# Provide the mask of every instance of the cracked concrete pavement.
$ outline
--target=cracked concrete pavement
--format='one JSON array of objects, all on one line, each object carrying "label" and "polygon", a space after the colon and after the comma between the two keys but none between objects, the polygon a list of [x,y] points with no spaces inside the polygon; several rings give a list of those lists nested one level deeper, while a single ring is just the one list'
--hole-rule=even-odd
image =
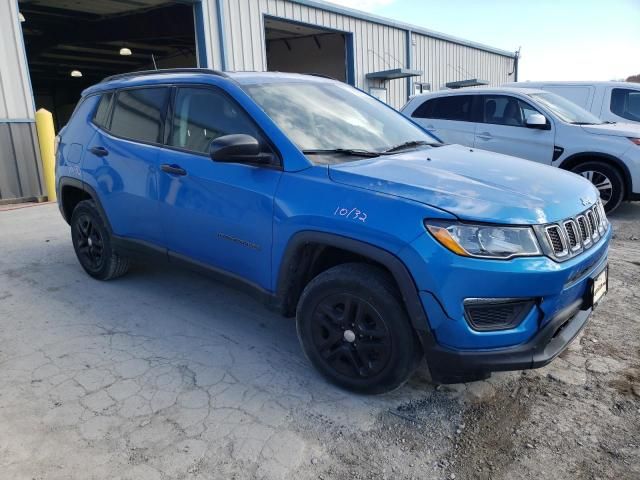
[{"label": "cracked concrete pavement", "polygon": [[[326,383],[306,361],[298,344],[293,322],[270,312],[252,298],[197,274],[168,265],[135,265],[127,276],[112,282],[98,282],[85,275],[74,256],[68,229],[53,204],[0,212],[0,479],[84,479],[371,478],[455,478],[472,478],[456,453],[457,436],[463,437],[468,410],[484,403],[510,401],[514,392],[533,391],[552,379],[566,388],[582,388],[593,375],[617,374],[638,363],[638,357],[586,354],[580,343],[550,367],[524,376],[519,372],[495,375],[489,381],[434,388],[420,371],[405,387],[384,396],[368,397],[349,394]],[[638,286],[631,285],[633,299],[637,308]],[[634,205],[633,218],[640,218],[640,208]],[[501,478],[495,468],[491,478]],[[636,243],[630,255],[638,255]]]}]

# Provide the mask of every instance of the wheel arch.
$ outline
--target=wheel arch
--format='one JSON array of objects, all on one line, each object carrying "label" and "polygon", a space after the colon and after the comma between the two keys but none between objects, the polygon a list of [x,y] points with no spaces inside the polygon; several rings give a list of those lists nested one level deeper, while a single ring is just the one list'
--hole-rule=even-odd
[{"label": "wheel arch", "polygon": [[581,152],[572,155],[563,160],[561,164],[557,167],[567,170],[570,170],[582,163],[589,161],[600,161],[608,164],[614,167],[620,171],[624,183],[625,193],[623,200],[627,200],[632,191],[632,187],[631,174],[626,164],[621,160],[619,158],[612,155],[600,152]]},{"label": "wheel arch", "polygon": [[109,232],[112,233],[111,225],[100,201],[97,193],[94,188],[79,179],[71,177],[61,177],[58,183],[58,202],[61,213],[66,222],[70,223],[72,214],[75,207],[81,200],[92,200],[95,204],[102,217]]},{"label": "wheel arch", "polygon": [[350,253],[364,260],[380,265],[389,272],[396,284],[414,329],[418,331],[420,339],[424,339],[424,335],[431,336],[429,325],[413,278],[404,263],[395,255],[384,249],[362,241],[330,233],[314,231],[303,231],[295,234],[289,241],[281,260],[276,289],[276,296],[278,303],[278,309],[285,315],[291,315],[295,310],[296,305],[302,291],[311,278],[306,278],[308,272],[319,249],[329,248]]}]

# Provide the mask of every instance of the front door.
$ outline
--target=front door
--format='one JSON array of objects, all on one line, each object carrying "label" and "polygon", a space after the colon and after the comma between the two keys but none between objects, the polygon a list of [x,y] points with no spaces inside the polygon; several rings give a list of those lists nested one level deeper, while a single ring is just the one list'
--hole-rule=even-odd
[{"label": "front door", "polygon": [[555,133],[553,126],[548,130],[530,128],[526,127],[526,118],[533,113],[540,113],[528,103],[518,98],[507,95],[480,95],[480,121],[477,126],[475,136],[475,147],[522,158],[547,164],[551,164],[553,158]]},{"label": "front door", "polygon": [[167,142],[171,148],[160,152],[159,189],[165,242],[170,253],[203,263],[216,269],[244,278],[265,289],[270,289],[272,232],[274,196],[282,171],[277,168],[211,161],[208,151],[212,140],[223,135],[243,133],[256,137],[267,151],[271,150],[263,134],[244,110],[224,92],[214,87],[178,87],[175,92],[172,118]]}]

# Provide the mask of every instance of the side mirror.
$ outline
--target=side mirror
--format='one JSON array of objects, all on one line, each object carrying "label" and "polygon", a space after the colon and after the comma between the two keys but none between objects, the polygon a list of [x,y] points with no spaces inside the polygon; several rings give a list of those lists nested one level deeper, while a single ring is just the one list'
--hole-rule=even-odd
[{"label": "side mirror", "polygon": [[268,164],[272,162],[272,155],[268,154],[262,152],[259,141],[251,135],[243,134],[232,134],[219,137],[213,140],[210,145],[209,150],[210,156],[212,160],[218,162],[239,163]]},{"label": "side mirror", "polygon": [[526,119],[526,127],[536,129],[541,129],[545,130],[550,129],[550,125],[547,124],[547,119],[542,114],[536,113],[531,113]]}]

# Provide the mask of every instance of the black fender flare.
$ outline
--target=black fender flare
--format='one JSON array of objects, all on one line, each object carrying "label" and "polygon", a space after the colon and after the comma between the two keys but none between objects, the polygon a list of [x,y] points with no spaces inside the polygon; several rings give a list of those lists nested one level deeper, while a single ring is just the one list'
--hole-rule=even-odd
[{"label": "black fender flare", "polygon": [[417,332],[424,345],[425,339],[434,340],[431,331],[426,314],[422,305],[417,287],[413,278],[405,264],[395,255],[384,249],[368,243],[339,235],[317,231],[301,231],[291,237],[285,249],[280,265],[277,283],[276,296],[283,312],[287,309],[287,297],[292,281],[295,281],[300,252],[309,244],[318,244],[324,246],[339,248],[367,258],[386,267],[396,281],[412,325]]},{"label": "black fender flare", "polygon": [[57,190],[58,206],[63,217],[69,224],[71,219],[66,217],[63,206],[64,199],[62,194],[65,187],[72,187],[84,191],[94,202],[98,210],[101,215],[110,234],[113,233],[111,225],[97,193],[95,189],[85,182],[73,177],[62,176],[59,180],[57,186]]},{"label": "black fender flare", "polygon": [[561,162],[557,167],[568,170],[579,164],[581,159],[587,160],[588,159],[596,159],[599,157],[615,165],[621,171],[625,188],[625,199],[632,193],[633,189],[630,170],[624,162],[617,157],[607,153],[587,151],[588,152],[581,152],[573,154],[568,157]]}]

